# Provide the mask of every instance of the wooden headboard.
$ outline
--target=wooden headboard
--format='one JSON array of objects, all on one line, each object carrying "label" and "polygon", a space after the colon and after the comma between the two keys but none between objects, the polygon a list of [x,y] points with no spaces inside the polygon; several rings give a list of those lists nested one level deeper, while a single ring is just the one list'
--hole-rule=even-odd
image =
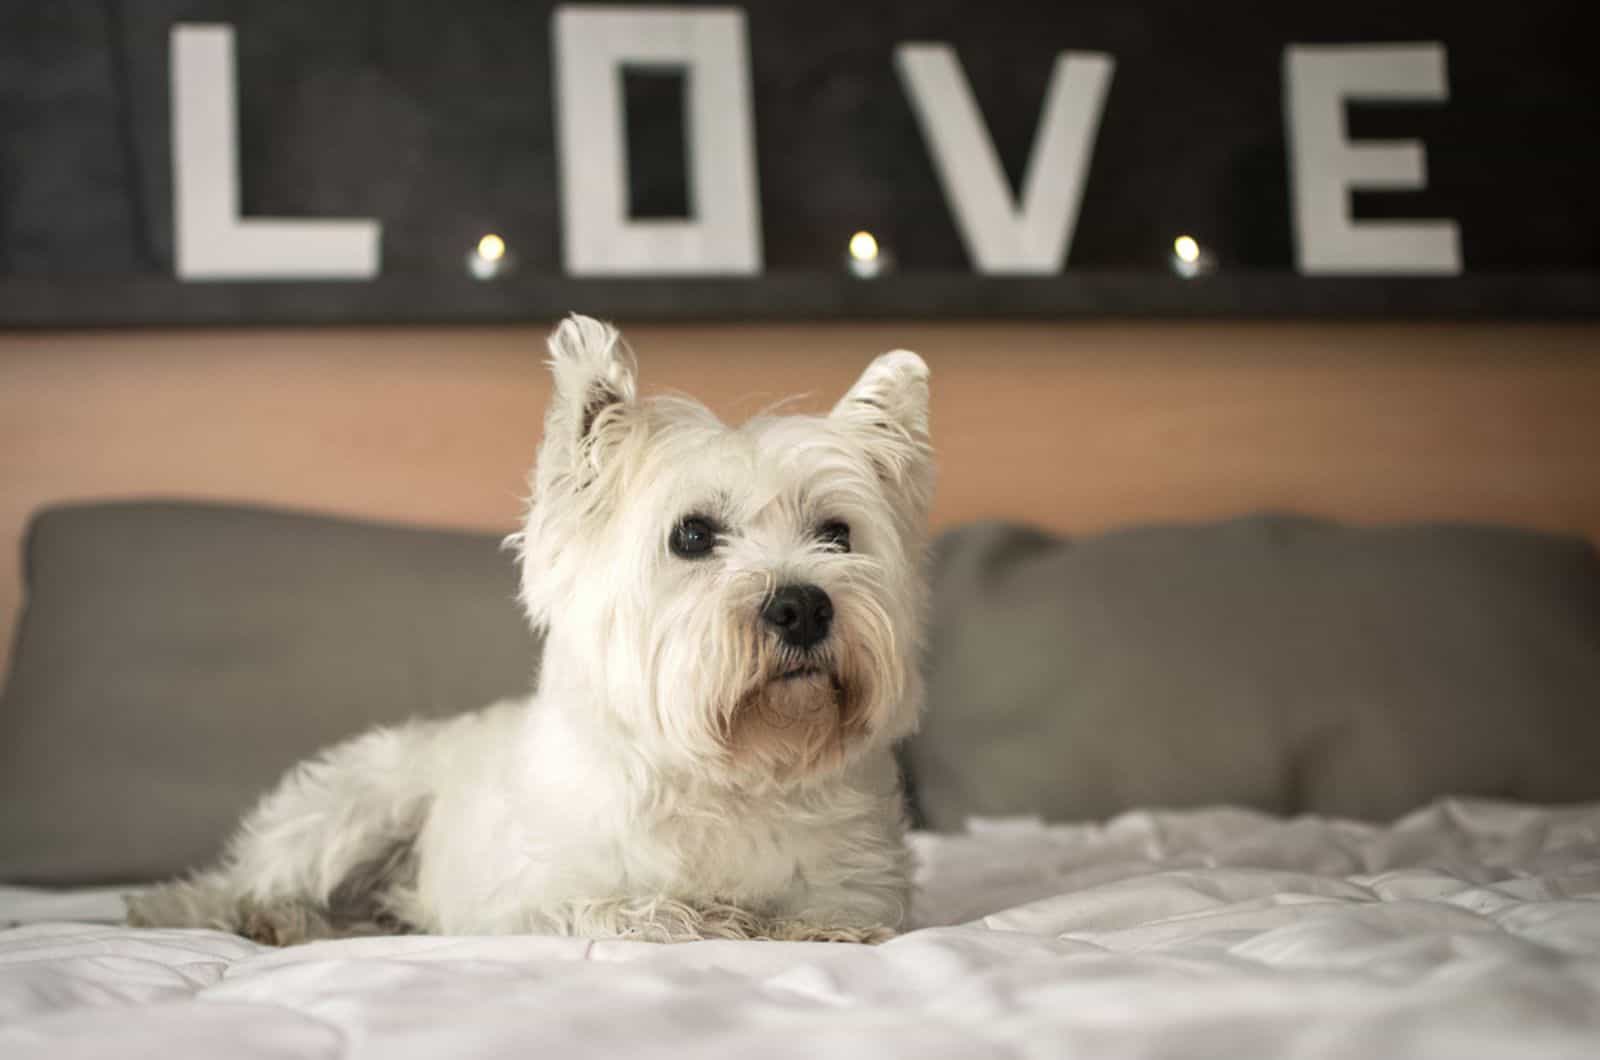
[{"label": "wooden headboard", "polygon": [[[1082,533],[1133,521],[1211,518],[1263,509],[1291,510],[1361,521],[1449,518],[1489,520],[1600,537],[1600,326],[1200,323],[642,326],[626,329],[640,356],[643,387],[690,391],[727,416],[743,416],[792,393],[808,392],[802,408],[825,409],[874,353],[900,345],[920,351],[933,367],[934,429],[942,470],[934,518],[940,526],[985,516],[1018,519]],[[403,521],[504,531],[514,525],[548,390],[540,328],[459,328],[12,333],[0,336],[0,668],[20,595],[18,548],[26,517],[38,506],[61,500],[155,495],[254,501]]]}]

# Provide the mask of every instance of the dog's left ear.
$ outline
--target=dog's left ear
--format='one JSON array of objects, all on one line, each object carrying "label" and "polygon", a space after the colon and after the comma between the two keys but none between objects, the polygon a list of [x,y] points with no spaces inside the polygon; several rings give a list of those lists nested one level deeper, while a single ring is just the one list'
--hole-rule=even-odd
[{"label": "dog's left ear", "polygon": [[918,515],[925,514],[932,492],[932,450],[929,429],[929,369],[920,356],[908,350],[895,350],[878,356],[834,408],[830,418],[848,427],[863,444],[887,484],[901,491]]},{"label": "dog's left ear", "polygon": [[636,363],[633,353],[614,326],[575,313],[562,322],[548,338],[554,389],[545,424],[545,441],[540,457],[541,471],[572,476],[577,486],[588,480],[603,464],[611,441],[615,441],[626,428],[636,402]]}]

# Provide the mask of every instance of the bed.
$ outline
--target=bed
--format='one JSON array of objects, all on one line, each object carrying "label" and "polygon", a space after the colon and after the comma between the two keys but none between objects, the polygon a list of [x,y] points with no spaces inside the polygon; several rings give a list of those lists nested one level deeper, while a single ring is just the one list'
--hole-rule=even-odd
[{"label": "bed", "polygon": [[495,697],[533,666],[493,542],[290,515],[177,505],[113,505],[47,512],[29,537],[29,604],[0,715],[0,1056],[324,1057],[445,1055],[1579,1057],[1600,1056],[1600,569],[1587,543],[1468,526],[1354,530],[1285,516],[1136,531],[1071,543],[1017,527],[968,526],[938,548],[927,724],[904,751],[919,873],[912,929],[882,946],[707,941],[675,946],[530,936],[364,938],[273,950],[215,931],[132,930],[118,923],[123,892],[209,858],[240,810],[289,761],[394,709],[425,714]]},{"label": "bed", "polygon": [[539,937],[393,937],[323,942],[277,951],[213,931],[136,930],[85,921],[116,916],[116,893],[0,894],[0,911],[34,921],[0,933],[0,1052],[7,1056],[439,1057],[448,1055],[897,1056],[1293,1057],[1592,1058],[1600,1049],[1600,803],[1547,809],[1485,801],[1442,801],[1386,827],[1227,809],[1121,815],[1100,825],[1047,825],[1025,820],[977,821],[965,835],[917,834],[921,926],[878,948],[822,944],[705,942],[677,946]]}]

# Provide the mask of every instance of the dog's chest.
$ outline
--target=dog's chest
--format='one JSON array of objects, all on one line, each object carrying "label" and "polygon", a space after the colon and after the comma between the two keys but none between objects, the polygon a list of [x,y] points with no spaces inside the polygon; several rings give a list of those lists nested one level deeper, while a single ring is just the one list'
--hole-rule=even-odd
[{"label": "dog's chest", "polygon": [[827,856],[827,841],[813,822],[798,819],[786,805],[732,804],[714,807],[682,806],[653,818],[640,832],[619,838],[619,854],[629,890],[710,897],[746,906],[784,903],[803,894],[812,865]]}]

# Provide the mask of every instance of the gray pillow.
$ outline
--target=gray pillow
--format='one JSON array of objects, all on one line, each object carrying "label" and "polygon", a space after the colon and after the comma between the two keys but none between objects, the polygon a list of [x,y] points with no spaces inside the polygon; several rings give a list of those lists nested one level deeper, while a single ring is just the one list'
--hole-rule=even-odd
[{"label": "gray pillow", "polygon": [[1600,559],[1584,540],[1484,527],[1440,526],[1358,529],[1302,518],[1260,517],[1214,525],[1140,528],[1072,542],[1014,525],[974,525],[946,535],[937,546],[928,714],[906,751],[926,821],[938,829],[960,828],[969,815],[1039,814],[1050,819],[1099,818],[1132,807],[1233,803],[1273,810],[1389,819],[1445,794],[1497,796],[1543,803],[1600,798]]},{"label": "gray pillow", "polygon": [[[945,535],[937,550],[928,719],[905,750],[927,824],[955,829],[971,814],[1037,813],[1052,818],[1097,818],[1131,806],[1229,803],[1387,818],[1447,792],[1552,801],[1600,797],[1600,559],[1581,541],[1477,527],[1354,530],[1305,519],[1261,518],[1213,526],[1140,529],[1073,544],[1024,528],[981,524]],[[31,883],[121,882],[164,877],[212,859],[240,816],[293,762],[369,725],[466,710],[531,687],[538,651],[513,602],[514,566],[492,537],[404,529],[271,511],[186,504],[109,504],[52,509],[36,517],[27,544],[28,601],[0,708],[0,881]]]},{"label": "gray pillow", "polygon": [[213,859],[241,814],[290,764],[372,724],[460,712],[530,688],[537,650],[514,602],[515,566],[494,537],[397,528],[262,510],[185,504],[129,503],[56,508],[35,517],[26,544],[27,599],[0,713],[0,881],[48,884],[130,881],[168,876]]}]

